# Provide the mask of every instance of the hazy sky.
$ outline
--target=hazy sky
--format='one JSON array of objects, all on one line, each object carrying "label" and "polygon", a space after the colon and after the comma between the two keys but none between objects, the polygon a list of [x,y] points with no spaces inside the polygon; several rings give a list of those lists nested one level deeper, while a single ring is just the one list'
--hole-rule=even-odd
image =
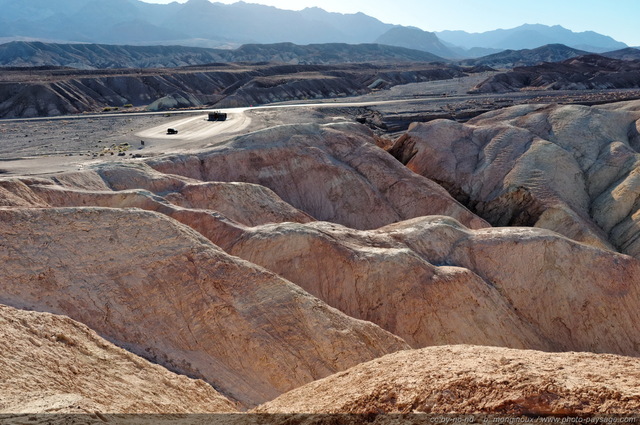
[{"label": "hazy sky", "polygon": [[[298,10],[308,7],[317,6],[331,12],[349,13],[362,12],[386,23],[416,26],[424,30],[433,31],[461,29],[470,32],[480,32],[501,28],[512,28],[525,23],[539,23],[549,25],[561,25],[576,32],[590,30],[610,36],[631,46],[640,46],[640,0],[537,0],[533,1],[509,0],[347,0],[246,0],[247,3],[257,3],[274,6],[283,9]],[[169,3],[173,0],[142,0],[151,3]],[[220,3],[234,3],[238,0],[219,0]],[[178,0],[181,4],[187,0]]]}]

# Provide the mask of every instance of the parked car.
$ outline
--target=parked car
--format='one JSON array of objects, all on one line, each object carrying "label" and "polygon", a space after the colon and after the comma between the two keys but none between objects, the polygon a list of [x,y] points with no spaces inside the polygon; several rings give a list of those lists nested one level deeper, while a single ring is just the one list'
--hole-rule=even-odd
[{"label": "parked car", "polygon": [[178,134],[178,130],[173,128],[170,128],[167,130],[167,134],[170,135],[174,134]]},{"label": "parked car", "polygon": [[216,111],[214,112],[210,112],[208,115],[209,118],[207,119],[210,121],[225,121],[227,118],[227,113],[224,113]]}]

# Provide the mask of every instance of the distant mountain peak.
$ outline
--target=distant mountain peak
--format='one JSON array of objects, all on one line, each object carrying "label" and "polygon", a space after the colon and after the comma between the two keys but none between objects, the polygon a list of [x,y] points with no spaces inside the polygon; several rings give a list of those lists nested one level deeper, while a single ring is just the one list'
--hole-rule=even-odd
[{"label": "distant mountain peak", "polygon": [[422,30],[416,27],[395,26],[376,39],[376,43],[401,47],[428,52],[446,58],[455,58],[456,54],[441,42],[435,33]]},{"label": "distant mountain peak", "polygon": [[[0,39],[38,39],[62,42],[109,43],[159,45],[166,44],[209,47],[236,47],[242,44],[291,42],[300,45],[318,43],[382,43],[417,49],[450,58],[467,56],[465,51],[457,46],[473,50],[473,54],[477,56],[499,50],[532,48],[551,43],[561,43],[572,47],[595,52],[618,50],[627,46],[608,37],[592,32],[574,33],[558,25],[525,24],[517,28],[474,34],[458,31],[433,34],[416,28],[393,26],[360,12],[347,14],[328,12],[319,7],[312,7],[297,11],[244,2],[228,4],[207,0],[189,0],[185,3],[174,2],[166,4],[147,3],[139,0],[0,0]],[[393,28],[400,28],[386,35]]]},{"label": "distant mountain peak", "polygon": [[608,36],[591,31],[575,32],[559,25],[531,24],[527,23],[514,28],[496,30],[479,33],[470,33],[463,31],[442,31],[436,33],[440,39],[448,43],[468,49],[476,47],[500,49],[511,49],[515,50],[530,49],[550,44],[560,44],[579,49],[594,52],[602,52],[625,48],[626,44],[619,42]]},{"label": "distant mountain peak", "polygon": [[183,3],[183,7],[188,8],[208,8],[214,5],[213,4],[213,3],[208,0],[188,0],[187,2]]}]

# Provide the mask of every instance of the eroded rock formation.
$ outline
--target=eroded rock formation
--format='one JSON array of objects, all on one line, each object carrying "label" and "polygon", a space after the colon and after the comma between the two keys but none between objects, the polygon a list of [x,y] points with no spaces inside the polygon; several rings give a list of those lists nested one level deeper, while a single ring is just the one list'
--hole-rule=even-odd
[{"label": "eroded rock formation", "polygon": [[[375,145],[375,139],[366,127],[353,124],[280,126],[246,135],[199,153],[166,156],[144,162],[95,166],[85,171],[46,176],[0,179],[0,259],[1,303],[19,308],[63,314],[86,325],[111,342],[179,373],[203,379],[243,409],[263,403],[310,382],[399,350],[437,345],[470,344],[553,351],[583,351],[640,356],[640,261],[613,250],[620,223],[634,222],[636,197],[634,181],[640,105],[632,103],[613,108],[522,106],[488,114],[464,124],[442,121],[415,126],[391,150],[409,169]],[[403,411],[445,405],[409,385],[405,401],[390,407],[371,394],[362,397],[385,411]],[[536,406],[538,397],[513,404],[498,394],[487,411],[509,413],[515,405]],[[443,189],[440,184],[495,224],[539,227],[491,227]],[[491,356],[479,349],[433,353],[439,356]],[[534,393],[542,380],[508,394]],[[469,378],[469,393],[482,395],[483,386]],[[449,405],[469,412],[480,408],[471,402]],[[540,392],[543,402],[556,409],[556,399]],[[558,399],[583,395],[562,390]]]},{"label": "eroded rock formation", "polygon": [[579,241],[603,248],[611,248],[638,257],[640,253],[638,203],[640,188],[636,176],[639,172],[638,133],[639,112],[632,107],[636,102],[605,108],[579,106],[539,105],[517,106],[485,114],[464,124],[441,120],[415,126],[397,141],[391,152],[409,168],[417,173],[438,181],[466,205],[495,226],[523,225],[547,228]]},{"label": "eroded rock formation", "polygon": [[561,62],[544,62],[536,65],[517,67],[510,71],[494,75],[475,87],[470,93],[496,93],[517,91],[522,89],[553,90],[591,90],[640,88],[640,61],[618,59],[592,54],[569,58]]},{"label": "eroded rock formation", "polygon": [[4,266],[0,271],[3,287],[0,302],[12,306],[66,315],[87,325],[116,344],[183,374],[204,379],[220,391],[247,406],[254,405],[300,385],[381,355],[407,347],[404,342],[370,323],[355,320],[333,309],[289,282],[252,264],[228,255],[194,231],[160,214],[133,209],[86,208],[0,209],[0,228],[3,238],[0,254]]},{"label": "eroded rock formation", "polygon": [[335,222],[357,229],[370,229],[410,218],[435,214],[450,215],[471,228],[487,227],[487,224],[458,203],[440,186],[409,171],[375,146],[372,134],[365,126],[353,124],[320,125],[306,124],[280,126],[242,136],[229,143],[196,155],[181,155],[150,161],[149,165],[161,172],[179,175],[203,181],[238,181],[258,184],[270,188],[286,202],[319,220]]},{"label": "eroded rock formation", "polygon": [[328,223],[266,225],[251,229],[225,250],[276,272],[349,315],[371,321],[400,336],[414,347],[456,343],[467,343],[562,351],[573,350],[639,355],[637,341],[640,336],[635,325],[640,318],[636,307],[640,286],[640,263],[632,258],[579,244],[548,231],[522,228],[469,230],[448,217],[423,217],[387,226],[374,231],[357,231]]},{"label": "eroded rock formation", "polygon": [[186,413],[237,412],[235,405],[204,382],[172,373],[106,341],[84,325],[63,316],[22,310],[0,305],[0,378],[3,383],[0,393],[0,413],[81,413],[108,412],[131,413]]},{"label": "eroded rock formation", "polygon": [[640,360],[635,358],[587,353],[547,353],[535,351],[485,347],[459,346],[442,346],[395,353],[301,387],[255,409],[259,413],[356,413],[363,414],[380,413],[489,414],[533,417],[611,415],[629,414],[640,409],[640,398],[636,384],[640,376]]}]

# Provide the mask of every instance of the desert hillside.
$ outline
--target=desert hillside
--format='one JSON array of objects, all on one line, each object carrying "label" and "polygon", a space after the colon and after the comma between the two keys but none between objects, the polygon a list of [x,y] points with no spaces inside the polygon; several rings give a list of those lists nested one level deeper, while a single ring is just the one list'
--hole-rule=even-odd
[{"label": "desert hillside", "polygon": [[606,249],[613,249],[636,257],[640,256],[638,212],[638,186],[636,176],[639,170],[640,124],[640,102],[614,104],[604,108],[573,105],[534,105],[513,107],[483,115],[464,124],[442,120],[416,125],[397,141],[391,152],[410,169],[419,174],[437,181],[479,215],[496,226],[524,225],[549,229],[576,240]]},{"label": "desert hillside", "polygon": [[362,414],[389,413],[474,414],[526,416],[530,418],[572,415],[623,415],[640,410],[640,393],[636,384],[640,376],[640,361],[636,358],[586,353],[550,353],[489,347],[457,346],[443,346],[395,353],[304,386],[259,407],[254,411],[262,413],[317,413],[321,412]]},{"label": "desert hillside", "polygon": [[445,61],[441,57],[422,51],[413,50],[409,48],[382,44],[358,44],[332,43],[305,45],[298,45],[291,43],[257,44],[246,44],[234,49],[218,49],[181,46],[142,46],[99,44],[65,44],[19,41],[0,44],[0,66],[11,68],[21,67],[26,68],[36,67],[49,68],[61,67],[85,70],[98,69],[153,68],[165,68],[245,62],[252,63],[270,62],[275,63],[318,65],[339,64],[358,62],[378,63],[393,62],[426,62]]},{"label": "desert hillside", "polygon": [[[199,153],[167,156],[134,165],[104,165],[87,171],[42,178],[15,179],[4,184],[6,202],[22,207],[5,211],[6,232],[17,235],[6,244],[20,246],[26,234],[35,242],[63,234],[77,242],[51,246],[52,251],[21,249],[20,262],[12,260],[8,278],[18,286],[5,288],[3,302],[27,307],[48,306],[58,313],[87,314],[74,308],[58,288],[54,298],[40,285],[41,296],[32,291],[28,297],[17,289],[34,282],[34,274],[57,287],[63,275],[97,283],[75,289],[67,282],[69,296],[82,288],[90,299],[98,281],[102,291],[144,291],[146,304],[165,313],[183,311],[182,296],[193,309],[201,297],[193,284],[223,272],[228,303],[241,296],[248,309],[271,284],[281,292],[282,301],[270,298],[269,315],[291,315],[288,308],[281,312],[277,306],[293,295],[287,292],[299,287],[350,317],[372,322],[416,348],[444,344],[476,344],[561,351],[572,350],[637,355],[638,283],[640,264],[636,259],[612,251],[606,237],[585,245],[547,230],[536,228],[492,228],[428,178],[417,175],[376,146],[372,132],[357,124],[279,126],[252,133]],[[196,339],[165,340],[149,353],[173,368],[178,367],[167,352],[201,340],[188,319],[184,325]],[[218,377],[193,363],[187,354],[181,370],[217,382]],[[243,401],[258,401],[274,391],[293,388],[294,382],[290,376],[285,382]],[[114,335],[132,334],[124,342],[137,341],[136,330],[115,323],[121,331],[115,334],[101,322],[94,323]],[[377,353],[399,346],[389,335],[372,345]],[[58,265],[37,272],[27,264],[42,263],[43,259],[64,258]],[[103,239],[113,246],[107,262],[100,250],[88,249]],[[600,235],[597,226],[577,222],[572,225],[586,235]],[[213,313],[208,300],[185,318]],[[560,213],[547,209],[559,226],[568,220]],[[151,349],[147,340],[135,350],[140,354]],[[277,275],[280,280],[260,271],[260,266]],[[42,222],[36,234],[29,223]],[[188,239],[205,236],[207,243]],[[228,262],[238,257],[251,263]],[[110,316],[107,304],[100,314]],[[143,281],[157,289],[143,289]],[[232,331],[225,321],[224,335]],[[171,289],[178,281],[183,290]],[[170,292],[172,303],[162,298]],[[139,311],[136,304],[126,308]],[[239,363],[233,373],[243,370]]]},{"label": "desert hillside", "polygon": [[[8,173],[0,178],[0,305],[0,315],[8,343],[2,362],[13,384],[0,389],[3,411],[36,412],[89,410],[101,412],[185,412],[184,403],[192,397],[194,413],[216,411],[378,413],[419,412],[530,415],[626,414],[639,407],[637,359],[640,354],[640,264],[637,242],[640,103],[636,101],[599,106],[528,104],[496,109],[465,122],[442,120],[418,123],[395,139],[346,113],[330,114],[319,108],[290,117],[290,110],[271,109],[239,134],[211,133],[202,145],[152,132],[141,152],[163,139],[170,152],[153,155],[94,157],[80,166],[54,172]],[[216,126],[197,117],[179,121]],[[54,378],[61,371],[71,377],[63,382]],[[106,358],[103,373],[95,365]]]},{"label": "desert hillside", "polygon": [[19,208],[0,211],[2,222],[4,267],[1,278],[5,283],[0,302],[17,307],[63,314],[82,322],[117,344],[180,373],[203,379],[234,399],[248,406],[262,402],[305,383],[407,346],[403,341],[372,324],[353,319],[328,306],[291,283],[254,265],[227,254],[185,226],[162,215],[134,209],[94,208]]},{"label": "desert hillside", "polygon": [[106,341],[84,325],[65,317],[40,312],[19,310],[5,306],[0,306],[0,334],[2,341],[0,345],[0,377],[3,383],[2,397],[0,403],[0,414],[15,413],[59,413],[91,414],[95,412],[144,413],[191,413],[236,412],[236,406],[205,383],[172,373]]},{"label": "desert hillside", "polygon": [[[533,90],[537,89],[558,90],[598,90],[640,88],[640,61],[633,57],[629,60],[620,59],[596,55],[584,55],[565,60],[561,62],[551,62],[519,67],[505,73],[497,74],[474,88],[473,93],[489,93],[518,91],[524,89]],[[498,54],[499,59],[502,54]]]},{"label": "desert hillside", "polygon": [[[452,80],[469,74],[455,65],[414,62],[396,64],[398,55],[393,51],[385,55],[386,46],[355,46],[339,45],[330,47],[315,46],[300,48],[310,56],[349,57],[348,63],[337,63],[328,60],[332,65],[310,65],[292,58],[291,48],[280,46],[246,46],[240,50],[245,55],[235,59],[242,61],[259,61],[259,64],[210,64],[202,67],[188,66],[177,68],[146,68],[83,70],[53,67],[33,68],[6,68],[0,76],[0,118],[18,118],[49,117],[94,112],[157,111],[206,106],[218,108],[257,105],[286,101],[345,97],[367,94],[379,89],[405,84],[442,80]],[[383,62],[378,64],[361,63],[373,59]],[[128,53],[137,58],[136,52]]]}]

